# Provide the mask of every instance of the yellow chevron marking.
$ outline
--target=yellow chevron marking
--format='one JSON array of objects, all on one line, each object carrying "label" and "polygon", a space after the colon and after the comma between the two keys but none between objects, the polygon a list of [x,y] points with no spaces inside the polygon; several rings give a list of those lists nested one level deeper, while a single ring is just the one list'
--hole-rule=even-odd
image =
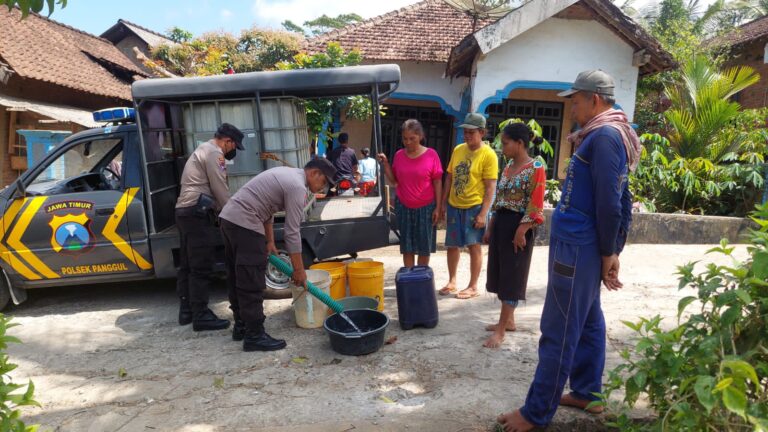
[{"label": "yellow chevron marking", "polygon": [[148,270],[152,268],[152,264],[146,261],[140,254],[130,247],[130,244],[119,235],[116,231],[124,216],[130,204],[137,192],[139,188],[129,188],[122,196],[116,206],[113,214],[108,220],[102,231],[103,236],[111,242],[121,253],[142,270]]},{"label": "yellow chevron marking", "polygon": [[11,224],[21,208],[27,201],[29,199],[16,199],[9,207],[0,220],[0,257],[16,271],[28,280],[38,280],[42,278],[31,270],[18,259],[14,258],[12,253],[1,240],[5,237],[6,227]]},{"label": "yellow chevron marking", "polygon": [[34,197],[19,218],[11,232],[7,241],[8,245],[34,269],[46,278],[50,279],[61,278],[58,274],[54,272],[48,267],[22,242],[21,238],[27,229],[34,216],[48,197]]}]

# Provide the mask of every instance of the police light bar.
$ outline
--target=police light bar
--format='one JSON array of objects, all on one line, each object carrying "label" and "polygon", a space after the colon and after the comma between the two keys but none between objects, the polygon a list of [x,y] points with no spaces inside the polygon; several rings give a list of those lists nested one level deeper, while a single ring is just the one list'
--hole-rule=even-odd
[{"label": "police light bar", "polygon": [[106,109],[93,112],[93,118],[95,122],[135,122],[135,110],[132,108],[110,108]]}]

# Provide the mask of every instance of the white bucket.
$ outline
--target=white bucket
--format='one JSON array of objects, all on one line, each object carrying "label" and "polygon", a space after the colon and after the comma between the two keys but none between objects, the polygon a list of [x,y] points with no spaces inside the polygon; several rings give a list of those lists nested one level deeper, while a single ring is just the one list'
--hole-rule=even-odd
[{"label": "white bucket", "polygon": [[[299,327],[304,328],[319,328],[323,326],[324,320],[327,316],[328,307],[302,287],[291,284],[291,289],[296,322]],[[330,294],[331,277],[329,272],[322,270],[306,270],[308,281],[312,282],[315,287],[327,294]]]}]

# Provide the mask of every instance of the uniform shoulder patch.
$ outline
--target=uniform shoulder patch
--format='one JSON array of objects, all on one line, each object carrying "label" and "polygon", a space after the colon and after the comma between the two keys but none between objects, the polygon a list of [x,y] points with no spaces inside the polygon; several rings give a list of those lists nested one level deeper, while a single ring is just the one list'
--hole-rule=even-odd
[{"label": "uniform shoulder patch", "polygon": [[219,155],[217,161],[218,159],[218,164],[221,170],[226,170],[226,161],[224,157],[225,156]]},{"label": "uniform shoulder patch", "polygon": [[537,169],[539,168],[543,168],[544,166],[542,162],[538,160],[535,160],[533,164],[533,167]]}]

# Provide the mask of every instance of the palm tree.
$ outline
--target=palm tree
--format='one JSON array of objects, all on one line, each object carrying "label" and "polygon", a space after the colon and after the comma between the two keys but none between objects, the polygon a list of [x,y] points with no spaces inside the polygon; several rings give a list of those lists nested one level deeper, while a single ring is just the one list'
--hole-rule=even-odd
[{"label": "palm tree", "polygon": [[716,71],[706,57],[700,55],[694,57],[682,65],[680,80],[665,87],[665,92],[671,103],[671,107],[664,115],[672,128],[669,138],[678,155],[685,158],[706,158],[715,163],[719,162],[723,155],[731,151],[727,142],[711,146],[713,139],[740,111],[740,105],[730,99],[736,94],[759,81],[760,77],[752,68],[744,66],[733,67],[722,71]]}]

